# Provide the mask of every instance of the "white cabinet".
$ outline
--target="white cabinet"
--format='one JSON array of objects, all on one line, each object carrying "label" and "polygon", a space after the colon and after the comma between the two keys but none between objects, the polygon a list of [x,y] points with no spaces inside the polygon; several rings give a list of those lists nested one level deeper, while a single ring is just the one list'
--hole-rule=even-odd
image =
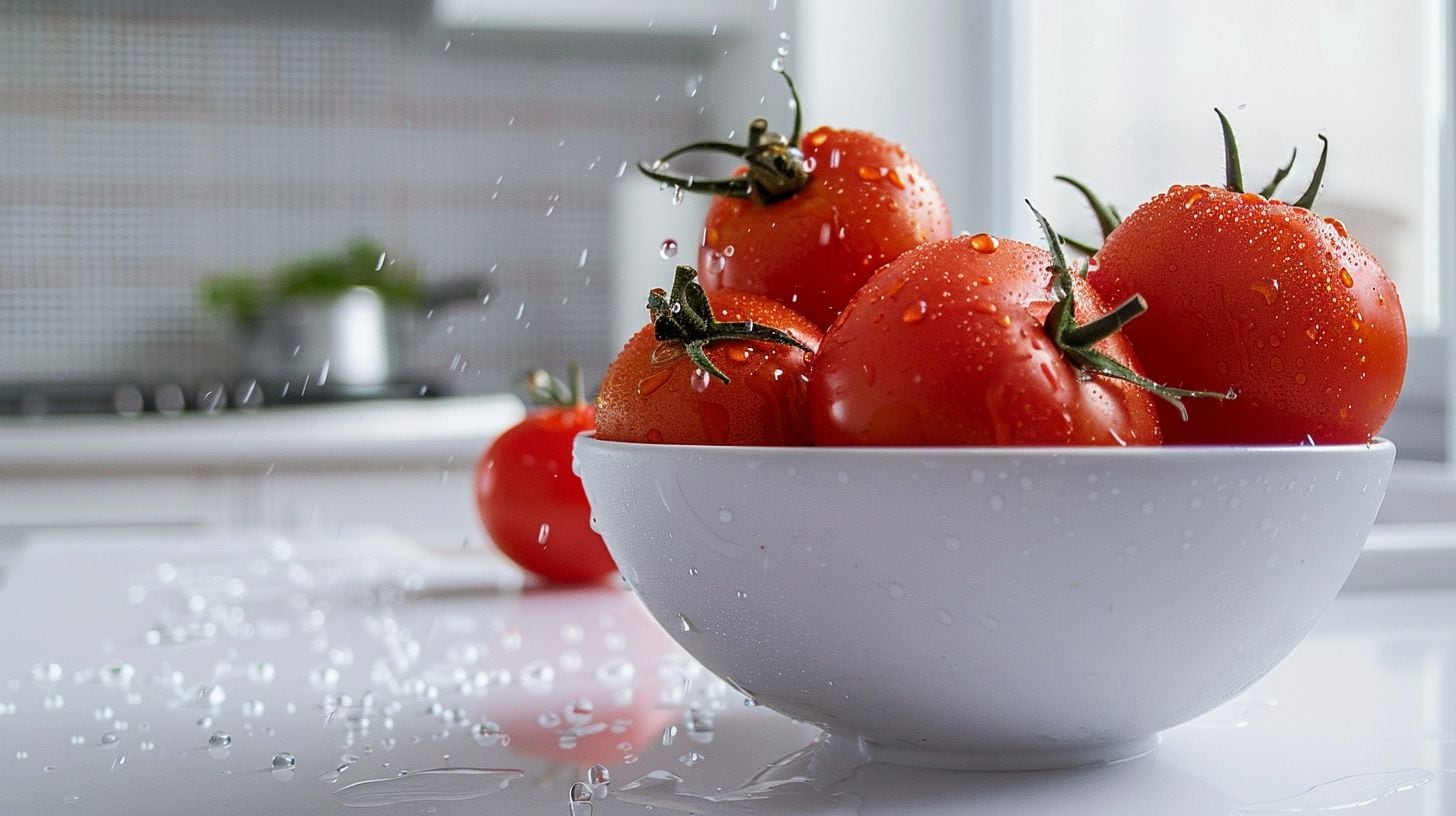
[{"label": "white cabinet", "polygon": [[484,539],[476,519],[472,485],[474,463],[491,440],[523,415],[521,403],[509,395],[293,408],[211,417],[87,418],[0,422],[0,568],[28,536],[39,532],[82,529],[189,530],[224,533],[252,529],[301,530],[320,535],[358,524],[387,525],[437,549],[480,546]]}]

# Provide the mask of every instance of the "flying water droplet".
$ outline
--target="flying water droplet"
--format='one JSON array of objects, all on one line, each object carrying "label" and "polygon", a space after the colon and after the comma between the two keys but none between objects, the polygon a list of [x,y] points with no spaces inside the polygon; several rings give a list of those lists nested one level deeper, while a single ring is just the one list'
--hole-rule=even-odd
[{"label": "flying water droplet", "polygon": [[673,259],[678,253],[678,244],[676,240],[670,238],[664,240],[661,244],[659,254],[664,260]]}]

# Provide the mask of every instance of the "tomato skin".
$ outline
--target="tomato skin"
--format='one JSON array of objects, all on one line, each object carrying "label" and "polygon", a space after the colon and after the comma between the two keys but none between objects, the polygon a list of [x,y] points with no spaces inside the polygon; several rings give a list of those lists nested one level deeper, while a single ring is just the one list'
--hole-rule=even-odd
[{"label": "tomato skin", "polygon": [[[597,437],[603,440],[676,444],[793,446],[808,444],[808,424],[805,406],[806,380],[811,354],[790,346],[751,340],[723,340],[710,343],[703,349],[709,360],[732,380],[726,384],[707,375],[685,354],[680,343],[659,342],[650,323],[629,340],[607,371],[598,399]],[[817,349],[822,334],[812,322],[783,304],[760,295],[726,290],[711,295],[714,317],[721,321],[752,321],[784,331],[811,349]]]},{"label": "tomato skin", "polygon": [[550,581],[587,584],[617,571],[601,537],[590,527],[590,509],[581,481],[572,471],[572,443],[575,435],[594,428],[594,409],[590,404],[568,407],[545,407],[532,410],[523,421],[501,434],[487,450],[476,467],[475,481],[478,507],[486,532],[501,552],[524,569]]},{"label": "tomato skin", "polygon": [[925,170],[901,147],[869,132],[821,127],[802,136],[801,147],[806,161],[812,168],[807,186],[785,199],[766,205],[755,200],[720,196],[710,204],[699,254],[699,273],[708,292],[731,289],[760,293],[791,306],[823,329],[831,323],[851,297],[877,269],[918,244],[951,237],[951,220],[943,197]]},{"label": "tomato skin", "polygon": [[[1103,376],[1083,377],[1048,338],[1042,324],[1054,301],[1049,291],[1051,258],[1044,249],[1005,239],[992,252],[981,252],[990,236],[973,236],[932,243],[913,249],[875,274],[826,333],[812,370],[809,401],[813,441],[820,445],[965,446],[1159,444],[1161,437],[1153,396],[1131,384]],[[1084,281],[1074,278],[1077,320],[1085,323],[1107,311]],[[1142,371],[1125,338],[1115,334],[1094,346],[1137,372]]]},{"label": "tomato skin", "polygon": [[1376,259],[1333,219],[1324,219],[1304,209],[1213,186],[1176,186],[1139,207],[1108,237],[1087,280],[1109,303],[1138,291],[1149,301],[1149,312],[1124,328],[1152,378],[1174,386],[1237,390],[1237,399],[1188,401],[1189,422],[1181,422],[1172,409],[1160,406],[1168,443],[1223,444],[1363,443],[1374,437],[1390,414],[1404,380],[1407,346],[1404,316],[1396,291]]}]

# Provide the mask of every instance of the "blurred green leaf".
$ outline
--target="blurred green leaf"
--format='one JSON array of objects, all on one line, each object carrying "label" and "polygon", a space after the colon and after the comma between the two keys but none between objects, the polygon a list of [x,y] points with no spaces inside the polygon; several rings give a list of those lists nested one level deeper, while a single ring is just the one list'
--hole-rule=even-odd
[{"label": "blurred green leaf", "polygon": [[316,254],[281,264],[268,276],[238,273],[212,277],[202,283],[201,292],[204,305],[210,310],[246,322],[283,303],[299,300],[327,300],[340,296],[356,285],[374,288],[386,303],[410,306],[422,304],[425,295],[418,268],[408,261],[389,255],[385,247],[367,238],[360,238],[348,244],[340,252]]}]

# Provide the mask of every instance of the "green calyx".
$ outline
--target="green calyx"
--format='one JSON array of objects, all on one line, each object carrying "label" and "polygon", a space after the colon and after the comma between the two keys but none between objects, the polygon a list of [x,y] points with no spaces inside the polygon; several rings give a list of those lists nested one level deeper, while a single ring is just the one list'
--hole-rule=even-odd
[{"label": "green calyx", "polygon": [[523,377],[524,387],[533,405],[540,407],[553,407],[568,408],[585,406],[586,401],[582,371],[580,364],[574,361],[568,365],[568,381],[563,381],[544,369],[539,369],[529,372]]},{"label": "green calyx", "polygon": [[[1236,142],[1231,125],[1221,110],[1215,108],[1221,127],[1224,146],[1226,169],[1225,189],[1239,193],[1244,192],[1241,163]],[[1323,134],[1318,134],[1323,146],[1310,182],[1303,194],[1292,205],[1310,210],[1313,206],[1326,169],[1329,141]],[[1278,187],[1290,173],[1297,155],[1297,147],[1285,165],[1277,169],[1272,180],[1259,191],[1259,195],[1269,199],[1274,195]]]},{"label": "green calyx", "polygon": [[660,341],[681,344],[689,357],[701,370],[727,384],[732,381],[707,357],[704,348],[711,343],[726,340],[753,340],[789,346],[810,352],[809,348],[787,332],[751,321],[739,322],[716,321],[707,294],[696,279],[697,272],[692,266],[681,265],[677,267],[671,293],[655,287],[649,294],[647,306],[653,323],[655,338]]},{"label": "green calyx", "polygon": [[[639,163],[638,168],[646,176],[681,191],[754,199],[766,204],[785,199],[804,187],[810,178],[799,143],[802,127],[802,109],[795,85],[787,72],[780,71],[788,85],[795,111],[793,130],[789,136],[769,131],[767,121],[761,118],[754,119],[748,126],[746,146],[719,141],[700,141],[678,148],[649,163]],[[697,151],[719,152],[738,157],[747,163],[747,174],[716,178],[697,178],[693,176],[678,176],[665,171],[669,161],[684,154]]]},{"label": "green calyx", "polygon": [[1153,381],[1093,347],[1148,310],[1146,300],[1140,295],[1134,295],[1111,312],[1086,324],[1077,324],[1075,317],[1075,297],[1073,275],[1062,249],[1062,240],[1041,213],[1027,201],[1045,235],[1052,258],[1052,294],[1057,299],[1045,318],[1044,328],[1048,336],[1066,358],[1082,371],[1090,375],[1102,375],[1130,382],[1174,406],[1185,422],[1188,417],[1183,398],[1233,399],[1237,395],[1231,390],[1224,393],[1175,388]]},{"label": "green calyx", "polygon": [[[1123,220],[1115,207],[1104,202],[1089,186],[1074,178],[1064,175],[1056,175],[1055,180],[1063,182],[1073,187],[1084,197],[1096,218],[1104,241]],[[1060,242],[1088,256],[1095,254],[1099,248],[1087,243],[1061,235]]]}]

